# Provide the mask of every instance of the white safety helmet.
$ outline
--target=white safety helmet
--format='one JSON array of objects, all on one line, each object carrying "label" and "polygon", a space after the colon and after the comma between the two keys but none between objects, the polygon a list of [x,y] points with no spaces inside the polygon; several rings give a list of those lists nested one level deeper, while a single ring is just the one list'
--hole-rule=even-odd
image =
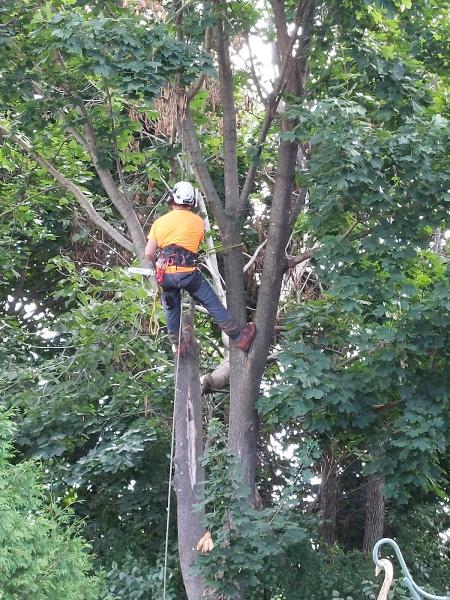
[{"label": "white safety helmet", "polygon": [[194,188],[191,183],[185,181],[177,182],[171,191],[170,197],[170,201],[171,201],[178,205],[185,206],[194,207],[196,204],[196,194]]}]

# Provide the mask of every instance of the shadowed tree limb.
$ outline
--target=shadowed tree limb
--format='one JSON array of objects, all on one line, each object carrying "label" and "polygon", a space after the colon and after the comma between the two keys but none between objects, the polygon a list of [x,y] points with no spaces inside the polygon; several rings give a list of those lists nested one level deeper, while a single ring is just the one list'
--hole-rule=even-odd
[{"label": "shadowed tree limb", "polygon": [[98,153],[97,148],[96,136],[88,114],[84,105],[80,98],[75,97],[74,100],[76,104],[78,112],[82,115],[85,121],[84,132],[84,136],[79,136],[78,140],[90,157],[102,184],[110,200],[124,220],[128,228],[135,247],[136,253],[143,264],[147,264],[148,260],[145,256],[144,251],[146,243],[145,237],[142,226],[132,205],[124,196],[117,186],[110,171],[102,166]]},{"label": "shadowed tree limb", "polygon": [[[225,213],[234,218],[238,215],[239,191],[237,157],[237,139],[236,110],[234,96],[234,91],[233,76],[230,59],[228,35],[224,29],[222,19],[220,19],[215,28],[215,32],[217,55],[219,67],[220,89],[220,93],[223,115],[223,137],[225,204]],[[216,7],[220,4],[215,0]]]},{"label": "shadowed tree limb", "polygon": [[74,195],[80,205],[90,218],[94,224],[104,231],[113,239],[124,248],[134,254],[135,250],[133,243],[125,237],[102,217],[95,209],[86,194],[78,186],[68,179],[49,161],[33,150],[31,144],[22,137],[11,133],[4,128],[0,126],[0,137],[11,140],[28,154],[37,163],[41,166],[57,181],[59,185]]},{"label": "shadowed tree limb", "polygon": [[222,232],[225,230],[226,222],[226,218],[224,208],[213,182],[202,153],[191,114],[189,108],[187,108],[184,119],[180,124],[180,128],[182,135],[183,146],[188,156],[196,177],[199,182],[207,200],[210,204],[215,218]]},{"label": "shadowed tree limb", "polygon": [[[259,161],[268,132],[275,116],[283,93],[295,62],[295,58],[292,54],[295,45],[298,40],[298,34],[305,12],[307,3],[300,3],[297,8],[294,31],[291,36],[287,36],[286,43],[287,46],[285,50],[279,77],[275,86],[269,97],[266,111],[255,148],[255,152],[253,157],[240,195],[239,206],[239,211],[242,211],[246,203],[255,179]],[[299,43],[299,48],[303,46]]]}]

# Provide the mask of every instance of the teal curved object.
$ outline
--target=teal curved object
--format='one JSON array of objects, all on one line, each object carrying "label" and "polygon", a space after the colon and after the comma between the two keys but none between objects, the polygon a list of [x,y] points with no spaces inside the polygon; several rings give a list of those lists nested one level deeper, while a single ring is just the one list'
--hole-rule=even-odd
[{"label": "teal curved object", "polygon": [[393,540],[389,538],[383,538],[376,543],[373,550],[373,558],[374,562],[378,567],[383,568],[379,561],[380,560],[379,553],[379,549],[384,545],[388,545],[392,547],[395,552],[398,561],[400,565],[403,576],[403,580],[410,591],[411,596],[413,600],[421,600],[425,599],[434,600],[450,600],[450,596],[440,596],[429,593],[424,590],[415,583],[406,564],[401,551],[397,543]]}]

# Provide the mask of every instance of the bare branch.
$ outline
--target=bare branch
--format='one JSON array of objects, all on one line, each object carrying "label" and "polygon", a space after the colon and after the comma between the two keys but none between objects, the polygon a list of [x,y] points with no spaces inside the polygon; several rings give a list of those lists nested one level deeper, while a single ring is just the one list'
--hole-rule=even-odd
[{"label": "bare branch", "polygon": [[91,202],[84,192],[78,186],[68,179],[52,164],[46,159],[32,149],[31,144],[25,139],[19,135],[13,134],[4,128],[0,126],[0,137],[6,138],[11,140],[25,151],[34,160],[52,175],[55,180],[65,189],[73,194],[80,205],[88,215],[95,225],[102,229],[113,239],[124,248],[133,253],[135,252],[133,243],[127,239],[111,225],[96,211]]},{"label": "bare branch", "polygon": [[303,262],[310,259],[314,256],[317,247],[306,251],[300,255],[294,256],[290,256],[286,257],[286,270],[291,269]]},{"label": "bare branch", "polygon": [[253,264],[255,262],[258,255],[260,251],[264,248],[267,243],[267,239],[266,239],[259,245],[253,255],[243,268],[243,272],[245,273]]},{"label": "bare branch", "polygon": [[263,105],[267,105],[267,97],[264,96],[260,82],[257,76],[253,55],[250,44],[249,37],[247,34],[246,39],[246,43],[249,55],[249,59],[251,75],[257,91],[259,97]]}]

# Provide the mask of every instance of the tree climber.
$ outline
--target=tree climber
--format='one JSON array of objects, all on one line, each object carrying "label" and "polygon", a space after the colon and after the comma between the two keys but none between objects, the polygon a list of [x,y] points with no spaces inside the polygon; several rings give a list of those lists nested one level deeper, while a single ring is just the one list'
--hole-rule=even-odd
[{"label": "tree climber", "polygon": [[249,323],[241,329],[237,326],[230,313],[222,304],[210,285],[197,268],[198,260],[198,248],[204,236],[204,225],[202,217],[190,211],[196,204],[196,192],[189,182],[182,181],[175,184],[174,188],[168,193],[168,201],[172,210],[167,214],[155,220],[149,233],[145,253],[150,260],[155,263],[157,280],[162,289],[162,305],[166,315],[169,338],[179,355],[185,355],[188,346],[181,336],[179,349],[178,347],[181,312],[181,296],[180,289],[185,289],[200,304],[205,307],[217,325],[228,335],[235,346],[246,352],[250,347],[256,335],[256,327],[254,323]]}]

